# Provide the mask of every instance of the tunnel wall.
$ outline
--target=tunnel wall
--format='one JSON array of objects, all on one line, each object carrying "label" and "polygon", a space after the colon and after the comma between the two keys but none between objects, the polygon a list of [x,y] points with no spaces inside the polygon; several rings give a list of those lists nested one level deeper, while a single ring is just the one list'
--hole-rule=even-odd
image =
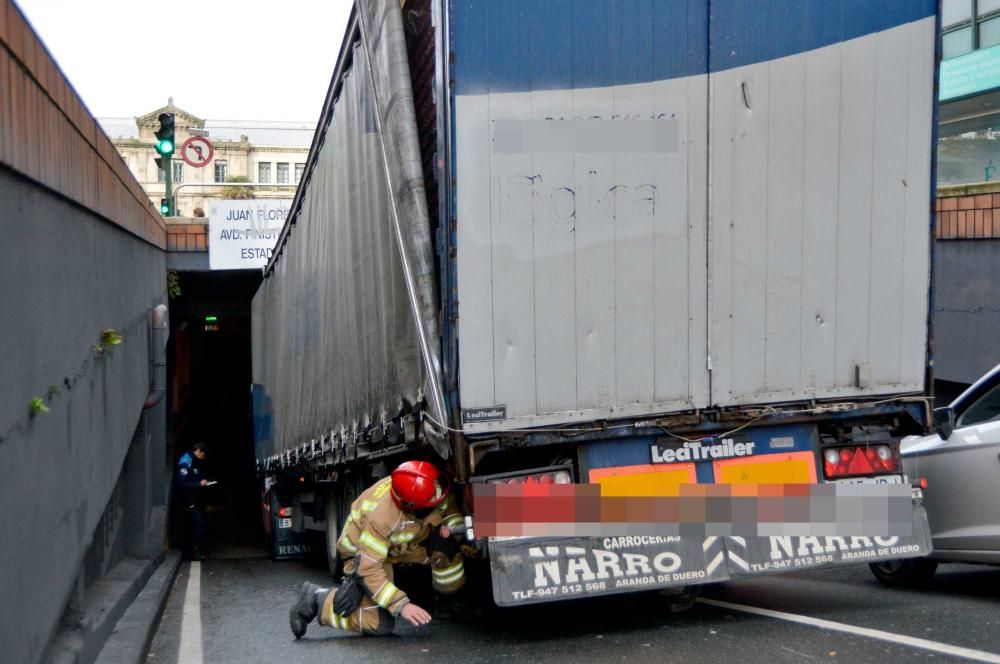
[{"label": "tunnel wall", "polygon": [[[163,551],[162,526],[157,537],[151,516],[167,491],[163,454],[163,406],[143,411],[150,381],[149,320],[151,307],[166,302],[164,223],[65,77],[11,0],[0,0],[0,235],[3,239],[0,267],[0,309],[3,323],[0,341],[0,465],[4,470],[0,490],[0,531],[3,539],[0,577],[0,660],[30,664],[43,660],[68,606],[81,598],[87,585],[124,555],[149,556]],[[109,353],[94,352],[105,329],[113,329],[123,340]],[[86,636],[85,625],[64,625]]]}]

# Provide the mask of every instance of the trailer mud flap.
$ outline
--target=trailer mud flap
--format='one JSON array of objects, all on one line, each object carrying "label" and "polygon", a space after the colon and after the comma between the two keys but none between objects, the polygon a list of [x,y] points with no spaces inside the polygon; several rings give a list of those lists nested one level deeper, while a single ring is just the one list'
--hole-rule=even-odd
[{"label": "trailer mud flap", "polygon": [[743,538],[735,537],[725,537],[728,571],[733,578],[849,564],[867,563],[876,561],[917,557],[928,555],[932,549],[930,534],[925,509],[916,502],[912,511],[912,530],[909,536],[778,536]]},{"label": "trailer mud flap", "polygon": [[287,560],[300,559],[313,552],[315,548],[306,533],[300,533],[293,530],[288,526],[281,527],[280,523],[272,539],[271,559],[276,561],[281,560]]},{"label": "trailer mud flap", "polygon": [[923,556],[931,552],[931,543],[925,510],[916,502],[912,513],[913,527],[911,536],[873,537],[808,536],[737,537],[733,536],[688,537],[672,536],[589,537],[550,539],[536,538],[494,539],[488,542],[494,600],[500,606],[522,605],[569,599],[576,597],[624,593],[661,588],[701,584],[773,573]]},{"label": "trailer mud flap", "polygon": [[574,597],[631,592],[640,590],[708,582],[728,579],[721,542],[709,547],[708,539],[672,536],[637,536],[627,537],[514,540],[492,540],[489,544],[494,597],[497,604],[503,606],[526,604],[567,599]]}]

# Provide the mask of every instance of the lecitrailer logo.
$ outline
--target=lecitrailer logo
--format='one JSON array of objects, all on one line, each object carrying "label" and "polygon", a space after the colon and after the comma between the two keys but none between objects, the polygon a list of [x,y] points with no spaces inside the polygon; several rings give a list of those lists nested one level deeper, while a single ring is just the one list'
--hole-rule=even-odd
[{"label": "lecitrailer logo", "polygon": [[505,405],[487,407],[463,409],[462,414],[463,423],[483,422],[503,420],[507,418],[507,410]]},{"label": "lecitrailer logo", "polygon": [[740,442],[724,438],[713,443],[707,443],[699,441],[684,442],[681,447],[674,448],[662,443],[654,443],[651,448],[652,463],[673,463],[692,462],[748,456],[755,454],[755,443],[751,441]]}]

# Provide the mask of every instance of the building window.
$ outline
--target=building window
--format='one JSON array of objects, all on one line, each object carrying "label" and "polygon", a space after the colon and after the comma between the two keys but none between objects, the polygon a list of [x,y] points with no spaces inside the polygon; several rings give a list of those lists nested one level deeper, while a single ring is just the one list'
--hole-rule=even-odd
[{"label": "building window", "polygon": [[[175,161],[172,162],[173,168],[173,182],[178,183],[183,182],[183,162]],[[160,163],[157,163],[157,182],[161,183],[165,183],[165,173]]]},{"label": "building window", "polygon": [[271,164],[268,162],[259,162],[258,165],[258,183],[270,183],[271,179]]},{"label": "building window", "polygon": [[997,145],[1000,141],[1000,131],[997,127],[997,115],[987,115],[979,117],[938,125],[937,185],[941,186],[1000,181],[1000,158],[997,154]]},{"label": "building window", "polygon": [[1000,43],[1000,16],[983,21],[979,25],[979,48],[987,48]]},{"label": "building window", "polygon": [[994,12],[1000,10],[1000,0],[978,0],[977,5],[977,14],[981,17]]},{"label": "building window", "polygon": [[276,182],[279,184],[287,184],[289,181],[289,163],[277,163]]},{"label": "building window", "polygon": [[941,10],[942,30],[942,59],[950,59],[979,49],[986,48],[1000,44],[1000,0],[942,0]]},{"label": "building window", "polygon": [[963,28],[942,34],[942,59],[948,59],[965,54],[973,50],[972,31],[971,27]]},{"label": "building window", "polygon": [[293,181],[297,184],[301,181],[304,171],[305,163],[296,163],[294,173],[295,180]]},{"label": "building window", "polygon": [[972,0],[942,0],[941,12],[942,27],[946,29],[953,25],[967,21],[972,17]]},{"label": "building window", "polygon": [[214,165],[214,181],[217,183],[221,183],[226,181],[227,171],[227,160],[215,160]]}]

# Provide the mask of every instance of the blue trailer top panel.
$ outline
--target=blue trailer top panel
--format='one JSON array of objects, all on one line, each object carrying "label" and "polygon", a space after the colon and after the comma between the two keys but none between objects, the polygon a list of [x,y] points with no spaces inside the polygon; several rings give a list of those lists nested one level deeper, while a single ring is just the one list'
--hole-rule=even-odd
[{"label": "blue trailer top panel", "polygon": [[583,0],[556,0],[534,3],[517,0],[455,0],[452,10],[453,47],[456,63],[453,70],[457,94],[601,87],[676,78],[706,73],[708,61],[707,0],[690,0],[686,2]]},{"label": "blue trailer top panel", "polygon": [[665,2],[661,0],[549,0],[533,3],[516,0],[455,0],[452,4],[452,43],[456,59],[453,71],[457,94],[606,87],[704,74],[793,55],[881,31],[935,15],[937,0],[694,0]]},{"label": "blue trailer top panel", "polygon": [[710,69],[714,72],[789,56],[882,31],[936,15],[937,0],[711,0],[711,46]]}]

